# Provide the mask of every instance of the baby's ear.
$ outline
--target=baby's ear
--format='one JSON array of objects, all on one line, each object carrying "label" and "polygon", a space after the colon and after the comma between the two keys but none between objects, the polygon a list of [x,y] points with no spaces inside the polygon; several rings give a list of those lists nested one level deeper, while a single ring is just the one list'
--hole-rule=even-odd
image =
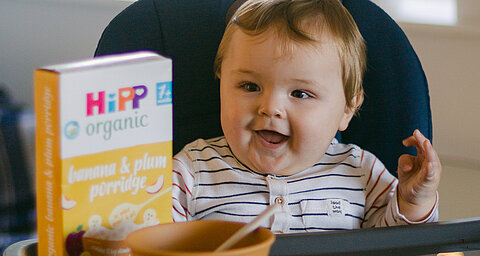
[{"label": "baby's ear", "polygon": [[363,98],[362,95],[356,95],[352,100],[352,107],[345,106],[345,111],[341,121],[338,129],[339,131],[343,131],[347,129],[349,123],[357,111],[361,103]]},{"label": "baby's ear", "polygon": [[338,130],[341,131],[343,131],[347,129],[348,127],[348,125],[352,118],[355,112],[354,109],[350,108],[346,106],[345,108],[345,112],[343,116],[341,121],[340,122]]}]

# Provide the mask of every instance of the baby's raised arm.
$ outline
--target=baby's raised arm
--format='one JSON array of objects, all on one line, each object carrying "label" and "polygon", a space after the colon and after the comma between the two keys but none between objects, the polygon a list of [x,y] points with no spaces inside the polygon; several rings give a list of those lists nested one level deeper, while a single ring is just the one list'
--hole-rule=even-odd
[{"label": "baby's raised arm", "polygon": [[436,203],[438,194],[437,191],[439,185],[442,168],[439,158],[430,141],[422,134],[416,129],[413,134],[402,142],[407,147],[416,146],[418,154],[417,157],[405,154],[400,157],[398,163],[398,172],[399,184],[397,190],[399,210],[407,219],[413,221],[419,221],[425,219],[433,209]]}]

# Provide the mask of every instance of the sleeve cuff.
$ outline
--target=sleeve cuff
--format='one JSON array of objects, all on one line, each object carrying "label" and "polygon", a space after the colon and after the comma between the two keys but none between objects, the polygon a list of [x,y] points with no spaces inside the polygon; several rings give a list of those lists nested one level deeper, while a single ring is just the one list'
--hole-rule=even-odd
[{"label": "sleeve cuff", "polygon": [[398,186],[396,190],[395,188],[395,194],[393,198],[394,201],[392,205],[393,206],[393,210],[395,221],[399,224],[418,224],[434,222],[438,221],[438,211],[439,195],[437,190],[436,194],[436,199],[435,203],[428,216],[422,220],[418,221],[412,221],[407,219],[404,215],[399,212],[399,209],[397,197],[397,194]]}]

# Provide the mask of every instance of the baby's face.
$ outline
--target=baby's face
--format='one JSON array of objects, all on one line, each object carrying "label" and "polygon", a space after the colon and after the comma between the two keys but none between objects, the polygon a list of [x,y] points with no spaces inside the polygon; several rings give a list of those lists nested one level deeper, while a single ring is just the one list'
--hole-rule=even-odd
[{"label": "baby's face", "polygon": [[237,29],[233,36],[222,63],[221,70],[221,119],[223,131],[234,154],[244,164],[258,173],[280,175],[291,175],[313,166],[323,155],[337,131],[346,129],[353,113],[347,109],[343,89],[341,63],[334,43],[329,35],[322,35],[320,47],[297,44],[291,54],[285,55],[281,49],[279,39],[269,34],[252,37]]}]

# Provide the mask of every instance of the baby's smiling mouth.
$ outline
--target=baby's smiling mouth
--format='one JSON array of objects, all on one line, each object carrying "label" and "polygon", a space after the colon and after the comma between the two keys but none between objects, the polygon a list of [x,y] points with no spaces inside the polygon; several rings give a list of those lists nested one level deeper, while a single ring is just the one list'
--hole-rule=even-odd
[{"label": "baby's smiling mouth", "polygon": [[277,132],[269,130],[259,130],[255,132],[258,136],[266,142],[270,143],[271,144],[280,144],[286,141],[290,137]]}]

